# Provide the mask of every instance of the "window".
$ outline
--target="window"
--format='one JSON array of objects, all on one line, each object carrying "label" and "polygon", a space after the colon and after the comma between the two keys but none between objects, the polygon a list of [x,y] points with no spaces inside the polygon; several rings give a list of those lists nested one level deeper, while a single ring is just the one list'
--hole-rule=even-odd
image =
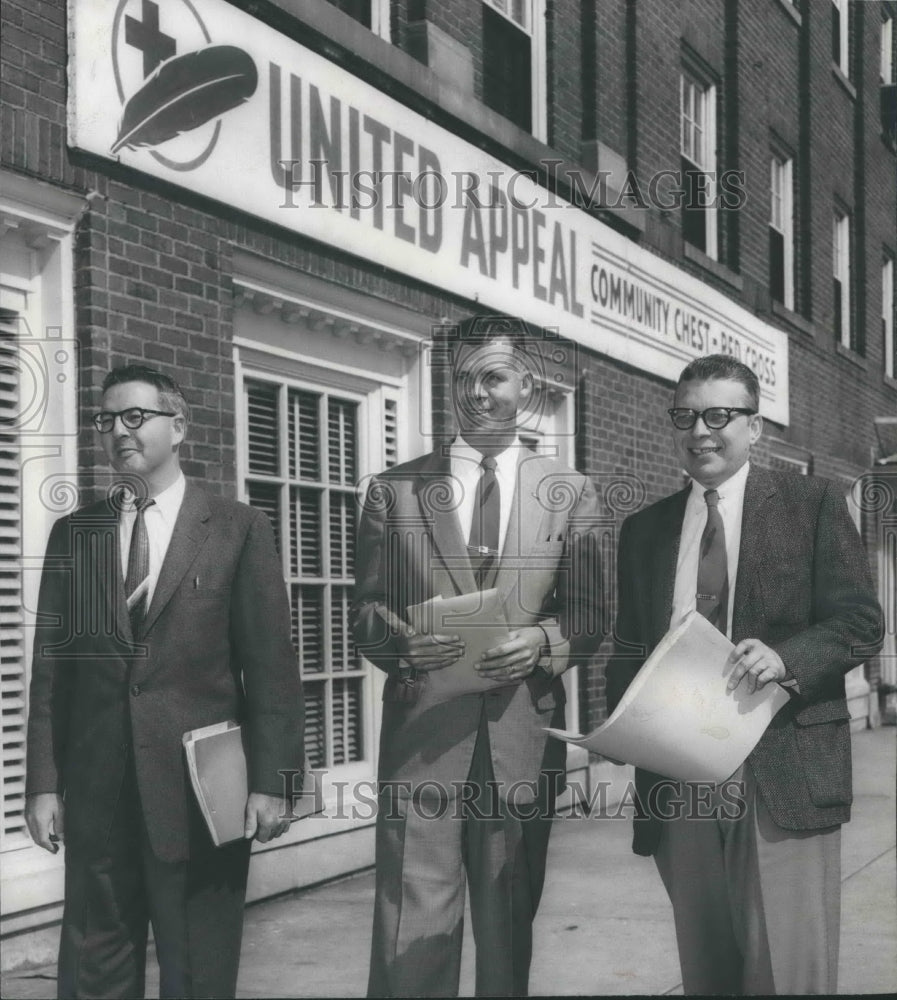
[{"label": "window", "polygon": [[892,378],[897,377],[897,346],[894,335],[895,317],[894,274],[894,262],[892,257],[885,257],[882,267],[882,337],[885,355],[885,373]]},{"label": "window", "polygon": [[831,47],[832,61],[838,66],[845,76],[849,76],[848,48],[848,13],[849,5],[848,0],[832,0],[831,14],[832,18]]},{"label": "window", "polygon": [[789,309],[794,310],[794,259],[792,193],[792,160],[774,155],[771,159],[771,210],[769,228],[770,289],[772,299],[779,302]]},{"label": "window", "polygon": [[537,138],[545,139],[547,134],[547,116],[545,90],[544,0],[484,0],[482,9],[483,37],[483,100],[485,104]]},{"label": "window", "polygon": [[390,7],[389,0],[328,0],[331,4],[381,37],[388,41],[390,40]]},{"label": "window", "polygon": [[715,113],[716,87],[705,84],[684,72],[680,78],[681,138],[681,165],[685,197],[683,207],[683,238],[715,260],[718,256],[715,201],[716,167],[716,142]]},{"label": "window", "polygon": [[364,710],[365,668],[355,653],[349,631],[349,607],[353,577],[356,513],[355,485],[359,475],[359,400],[336,392],[306,388],[290,382],[247,378],[244,382],[247,475],[245,486],[248,503],[265,511],[271,521],[284,564],[291,604],[293,641],[298,654],[305,695],[306,753],[311,767],[328,767],[360,761],[365,757]]},{"label": "window", "polygon": [[833,308],[834,330],[840,344],[848,348],[852,348],[850,281],[850,217],[836,209],[833,219]]},{"label": "window", "polygon": [[880,57],[880,76],[882,84],[891,84],[893,79],[893,19],[888,13],[883,11],[883,19],[881,24],[880,43],[881,48]]}]

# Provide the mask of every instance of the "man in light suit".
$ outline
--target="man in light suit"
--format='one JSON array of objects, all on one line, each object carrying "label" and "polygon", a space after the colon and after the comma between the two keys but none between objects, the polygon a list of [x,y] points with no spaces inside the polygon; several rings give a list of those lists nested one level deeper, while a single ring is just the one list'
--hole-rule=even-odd
[{"label": "man in light suit", "polygon": [[641,811],[635,822],[634,852],[653,856],[672,902],[685,992],[714,994],[835,993],[840,915],[840,826],[850,817],[851,787],[849,718],[844,685],[845,673],[878,651],[882,621],[862,543],[848,513],[841,488],[826,480],[765,471],[749,464],[750,450],[762,433],[757,377],[731,356],[715,355],[693,361],[681,374],[671,414],[676,451],[692,481],[685,489],[626,519],[621,532],[618,561],[618,608],[614,655],[607,668],[608,707],[611,711],[647,656],[672,624],[695,607],[733,639],[728,690],[744,684],[749,691],[777,682],[790,691],[790,702],[776,715],[736,778],[743,782],[741,815],[722,807],[710,819],[697,817],[693,794],[655,774],[635,772]]},{"label": "man in light suit", "polygon": [[[535,392],[532,359],[523,347],[523,323],[503,317],[479,317],[465,323],[451,343],[454,410],[460,432],[451,444],[380,475],[369,488],[359,531],[353,623],[357,646],[386,673],[379,767],[381,789],[377,833],[377,881],[369,992],[371,996],[457,995],[467,870],[476,950],[477,995],[526,995],[532,947],[532,924],[542,889],[552,809],[565,766],[565,745],[547,737],[543,726],[564,726],[563,670],[589,654],[600,643],[595,523],[598,511],[593,488],[586,477],[519,445],[518,417]],[[416,635],[401,627],[407,608],[438,595],[447,597],[493,588],[499,590],[511,637],[487,652],[475,669],[506,685],[440,702],[432,699],[430,677],[463,657],[463,645],[450,631]]]},{"label": "man in light suit", "polygon": [[[292,790],[291,772],[302,768],[302,708],[298,670],[290,639],[288,604],[271,528],[264,514],[242,504],[210,495],[185,481],[178,458],[188,419],[187,403],[174,381],[152,368],[134,365],[110,371],[103,384],[102,409],[94,418],[108,460],[127,485],[110,490],[108,497],[58,520],[51,531],[41,586],[31,686],[28,736],[26,820],[34,841],[54,854],[65,839],[65,899],[59,958],[58,996],[143,997],[148,921],[152,921],[163,998],[235,995],[251,838],[264,842],[283,833],[290,823],[284,797]],[[246,736],[250,792],[245,810],[245,840],[215,848],[204,824],[187,777],[182,740],[186,731],[231,719],[241,722]]]}]

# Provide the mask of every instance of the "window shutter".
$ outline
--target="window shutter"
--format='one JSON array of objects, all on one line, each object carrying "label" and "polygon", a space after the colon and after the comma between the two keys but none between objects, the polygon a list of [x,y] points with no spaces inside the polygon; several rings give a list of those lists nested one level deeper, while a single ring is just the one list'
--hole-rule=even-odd
[{"label": "window shutter", "polygon": [[[363,702],[368,668],[356,657],[349,627],[349,610],[353,580],[356,521],[356,481],[359,475],[358,402],[323,388],[301,388],[283,380],[247,377],[244,381],[246,416],[246,493],[251,504],[264,510],[273,521],[280,545],[281,531],[286,531],[284,567],[290,595],[292,640],[297,651],[304,689],[306,753],[310,766],[330,766],[364,759]],[[394,402],[388,433],[394,454],[397,429]]]},{"label": "window shutter", "polygon": [[397,402],[394,398],[385,398],[383,418],[384,424],[384,464],[386,468],[394,467],[398,462],[398,453]]},{"label": "window shutter", "polygon": [[2,826],[0,830],[0,849],[6,850],[29,845],[24,822],[26,673],[24,624],[22,610],[22,524],[21,511],[20,446],[15,421],[19,408],[19,393],[16,357],[16,315],[5,309],[0,315],[0,555],[0,713],[2,717],[2,754],[0,758],[2,777]]}]

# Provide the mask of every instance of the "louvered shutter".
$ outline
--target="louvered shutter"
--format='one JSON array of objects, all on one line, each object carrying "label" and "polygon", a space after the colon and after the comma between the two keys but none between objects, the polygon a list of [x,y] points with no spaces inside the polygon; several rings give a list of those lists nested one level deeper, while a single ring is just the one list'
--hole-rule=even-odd
[{"label": "louvered shutter", "polygon": [[[306,752],[310,766],[329,766],[361,760],[364,754],[363,707],[366,673],[354,650],[349,629],[349,606],[353,581],[356,516],[355,484],[359,473],[358,402],[327,391],[317,391],[271,380],[245,379],[247,493],[249,502],[264,509],[284,532],[285,566],[291,602],[292,638],[298,654],[305,695]],[[285,462],[281,462],[281,442],[285,443]]]},{"label": "louvered shutter", "polygon": [[18,370],[16,360],[16,315],[4,309],[0,315],[0,699],[2,719],[2,755],[0,759],[0,773],[2,777],[2,827],[0,831],[0,849],[6,850],[28,846],[24,815],[26,669],[22,596],[22,525],[19,439],[15,424],[19,406]]},{"label": "louvered shutter", "polygon": [[398,427],[397,402],[395,398],[385,397],[384,402],[383,422],[384,426],[384,468],[390,468],[398,464]]}]

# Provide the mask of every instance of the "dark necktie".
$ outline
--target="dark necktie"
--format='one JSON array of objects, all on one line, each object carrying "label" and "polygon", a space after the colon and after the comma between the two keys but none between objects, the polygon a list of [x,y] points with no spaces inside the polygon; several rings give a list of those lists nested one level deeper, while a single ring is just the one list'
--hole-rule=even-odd
[{"label": "dark necktie", "polygon": [[497,464],[493,456],[484,456],[480,464],[483,471],[478,483],[474,501],[473,516],[469,541],[471,563],[475,573],[478,587],[482,585],[498,554],[500,526],[500,489],[495,472]]},{"label": "dark necktie", "polygon": [[724,525],[719,509],[719,493],[715,490],[706,490],[704,496],[707,507],[707,521],[701,537],[697,580],[696,609],[723,633],[727,630],[728,595],[728,581],[727,558]]},{"label": "dark necktie", "polygon": [[147,498],[137,498],[132,502],[137,512],[131,536],[125,582],[125,592],[128,603],[132,634],[135,638],[140,631],[147,608],[147,595],[145,591],[138,599],[132,602],[132,596],[149,575],[150,562],[149,557],[149,542],[145,519],[145,509],[156,502]]}]

